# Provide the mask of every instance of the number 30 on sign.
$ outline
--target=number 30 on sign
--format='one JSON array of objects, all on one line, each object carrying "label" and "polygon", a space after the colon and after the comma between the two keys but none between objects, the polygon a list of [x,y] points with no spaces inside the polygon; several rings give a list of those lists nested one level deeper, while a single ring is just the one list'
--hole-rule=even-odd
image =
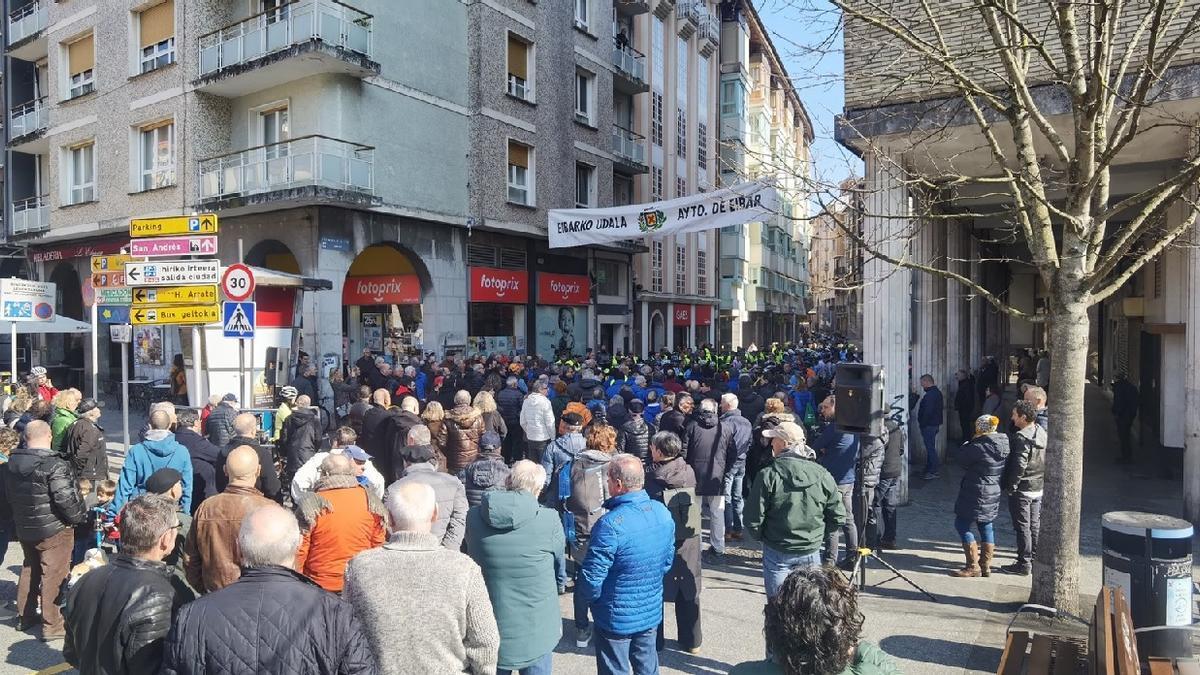
[{"label": "number 30 on sign", "polygon": [[222,289],[226,297],[232,301],[245,301],[253,295],[255,288],[255,280],[252,270],[246,265],[239,263],[226,267],[221,280]]}]

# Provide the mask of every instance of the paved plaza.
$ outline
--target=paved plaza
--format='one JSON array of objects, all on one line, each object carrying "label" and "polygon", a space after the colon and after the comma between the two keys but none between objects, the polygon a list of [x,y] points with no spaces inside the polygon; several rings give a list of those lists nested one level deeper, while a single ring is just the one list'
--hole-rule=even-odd
[{"label": "paved plaza", "polygon": [[[927,484],[914,481],[912,504],[899,512],[903,550],[888,554],[887,559],[940,599],[934,604],[898,579],[864,593],[861,605],[866,616],[866,636],[898,660],[906,673],[937,675],[996,672],[1005,630],[1014,610],[1028,598],[1028,579],[998,574],[988,579],[953,579],[946,573],[961,564],[961,553],[952,524],[952,508],[961,472],[951,465],[940,480]],[[757,549],[731,547],[728,563],[704,571],[703,610],[703,646],[698,656],[675,650],[671,641],[662,656],[663,673],[723,673],[739,662],[761,658],[764,648],[761,630],[764,597]],[[1083,536],[1083,597],[1094,597],[1100,586],[1100,515],[1111,510],[1141,510],[1175,513],[1179,510],[1180,484],[1154,478],[1156,461],[1148,457],[1131,470],[1113,464],[1115,432],[1102,394],[1092,387],[1088,394]],[[0,673],[22,673],[44,669],[66,672],[59,650],[15,630],[8,620],[0,624]],[[571,597],[562,597],[563,638],[555,655],[555,672],[566,674],[595,673],[592,652],[574,648]],[[0,571],[0,601],[11,602],[21,559],[19,547],[12,545]],[[1014,540],[1007,513],[997,521],[998,566],[1012,561]],[[105,415],[110,441],[120,435],[120,419]],[[874,568],[869,574],[872,583],[888,578],[888,573]],[[668,605],[668,639],[675,635]],[[113,444],[114,460],[120,448]]]}]

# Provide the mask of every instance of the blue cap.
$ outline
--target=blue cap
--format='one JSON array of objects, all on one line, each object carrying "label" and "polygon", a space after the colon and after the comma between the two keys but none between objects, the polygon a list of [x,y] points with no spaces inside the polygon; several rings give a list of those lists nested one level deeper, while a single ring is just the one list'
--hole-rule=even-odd
[{"label": "blue cap", "polygon": [[350,445],[342,449],[343,454],[345,454],[355,461],[360,462],[370,461],[370,457],[364,449],[357,445]]}]

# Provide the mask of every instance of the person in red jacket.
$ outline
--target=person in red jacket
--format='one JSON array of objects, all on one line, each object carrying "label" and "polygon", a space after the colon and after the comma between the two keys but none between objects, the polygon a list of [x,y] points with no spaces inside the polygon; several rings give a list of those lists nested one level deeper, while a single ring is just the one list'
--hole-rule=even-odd
[{"label": "person in red jacket", "polygon": [[295,569],[311,579],[326,590],[337,593],[342,592],[346,563],[358,553],[382,545],[386,539],[385,507],[372,491],[359,485],[351,458],[344,454],[331,454],[321,463],[320,476],[312,492],[302,492],[296,505],[296,511],[303,535],[297,555]]}]

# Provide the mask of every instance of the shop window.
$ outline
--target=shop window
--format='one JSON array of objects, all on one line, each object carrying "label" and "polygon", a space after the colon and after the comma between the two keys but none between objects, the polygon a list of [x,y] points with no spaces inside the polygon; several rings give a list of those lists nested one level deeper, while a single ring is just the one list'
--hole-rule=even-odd
[{"label": "shop window", "polygon": [[617,296],[623,295],[621,280],[621,265],[614,261],[596,260],[594,266],[598,295]]}]

